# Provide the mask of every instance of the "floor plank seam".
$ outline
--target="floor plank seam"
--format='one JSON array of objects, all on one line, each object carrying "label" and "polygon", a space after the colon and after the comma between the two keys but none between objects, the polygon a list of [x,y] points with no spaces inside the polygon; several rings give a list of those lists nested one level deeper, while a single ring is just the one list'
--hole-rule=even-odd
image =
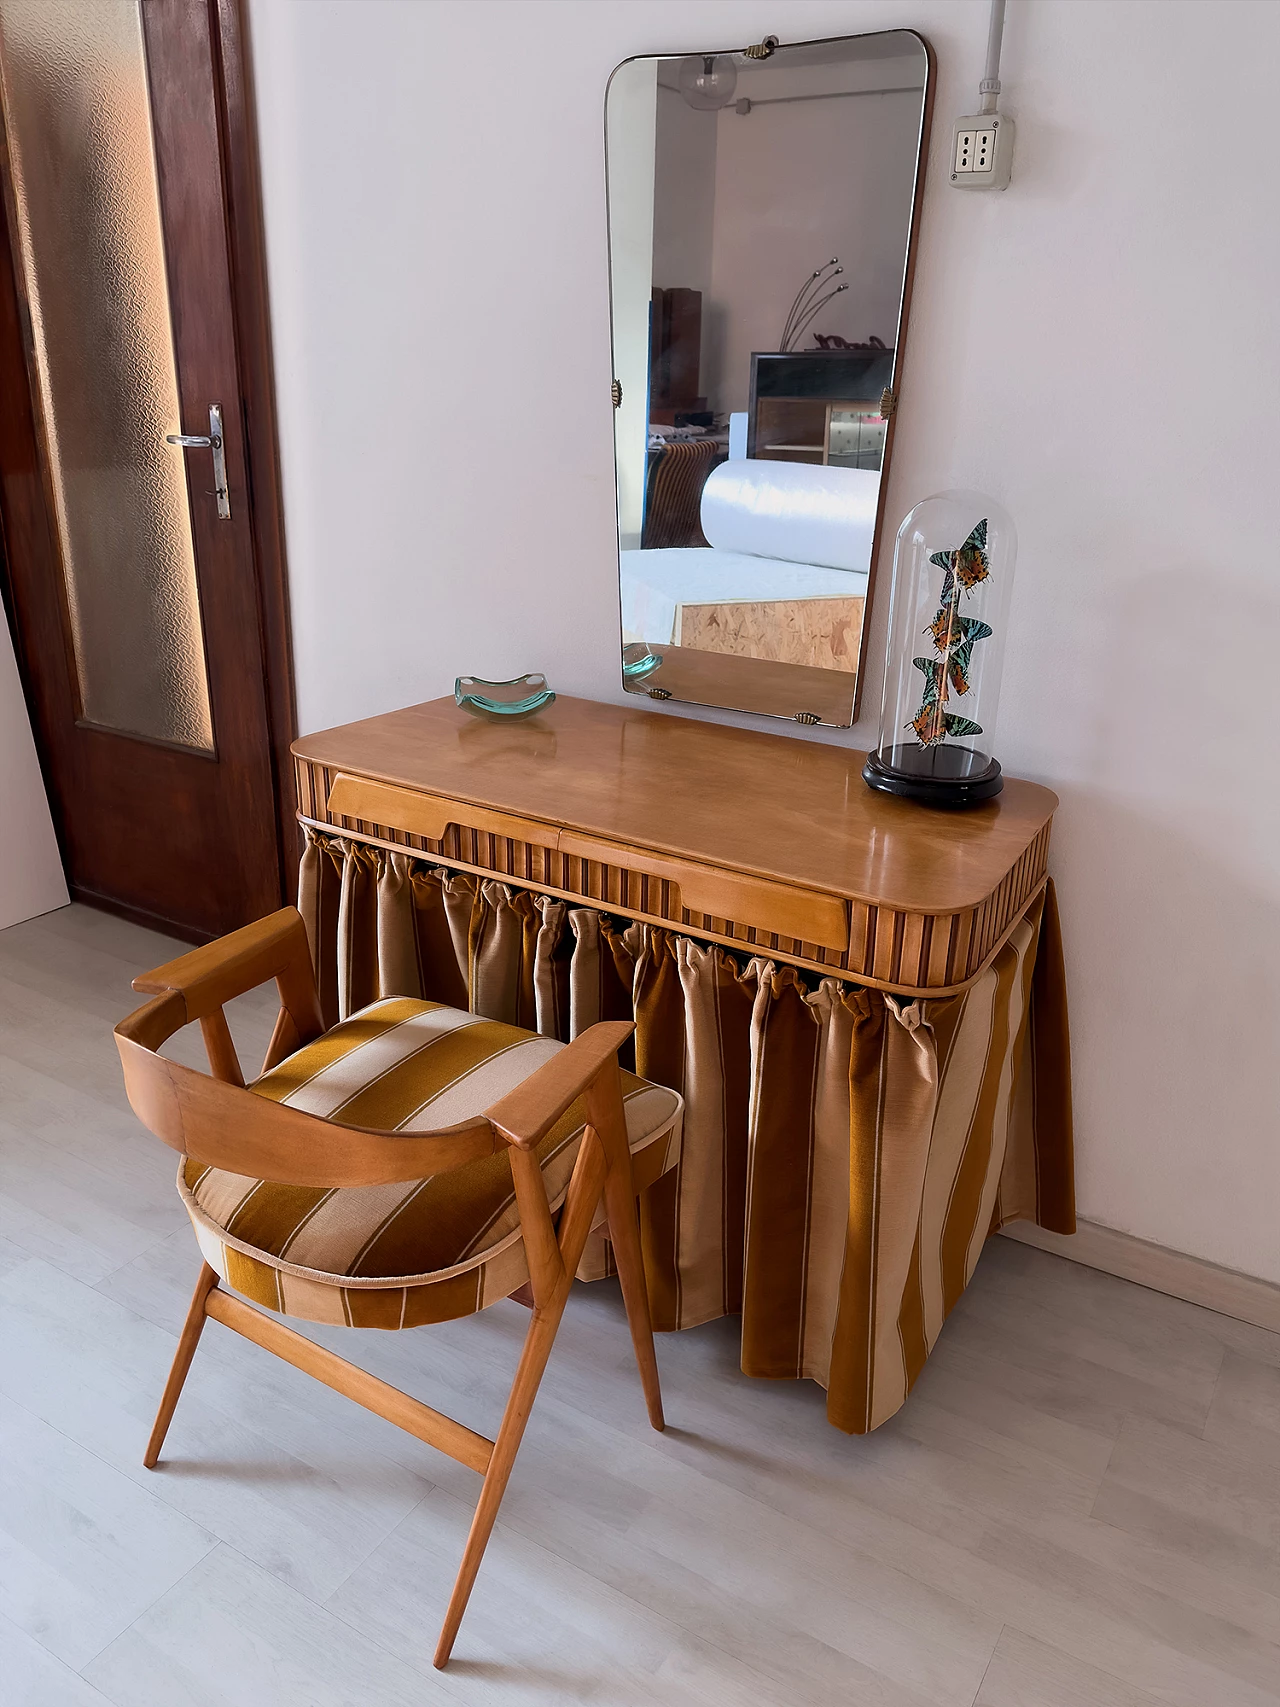
[{"label": "floor plank seam", "polygon": [[[348,1579],[344,1579],[323,1600],[316,1600],[301,1590],[296,1590],[340,1624],[376,1646],[391,1658],[409,1666],[414,1669],[419,1669],[415,1662],[406,1660],[391,1647],[381,1640],[375,1632],[346,1614],[341,1607],[332,1604],[333,1599],[340,1591]],[[593,1578],[596,1587],[624,1602],[649,1619],[656,1620],[670,1627],[672,1631],[685,1635],[689,1634],[684,1627],[664,1614],[652,1609],[601,1579]],[[500,1520],[495,1524],[492,1540],[497,1541],[506,1533],[514,1536],[523,1545],[532,1546],[548,1553],[575,1570],[584,1569],[568,1560],[540,1540],[527,1536]],[[424,1676],[430,1677],[432,1681],[448,1687],[452,1682],[448,1672],[434,1672],[428,1662],[424,1661],[421,1668]],[[699,1639],[731,1660],[732,1656],[727,1650],[699,1635]],[[399,1530],[411,1513],[407,1513],[378,1545],[380,1546]],[[460,1504],[466,1504],[443,1487],[432,1490]],[[465,1652],[460,1652],[455,1656],[461,1660],[466,1658]],[[431,1609],[424,1604],[424,1616],[428,1616]],[[465,1637],[459,1637],[460,1643],[465,1643]]]},{"label": "floor plank seam", "polygon": [[985,1682],[1005,1634],[1009,1627],[1007,1623],[1002,1623],[986,1665],[970,1706],[976,1707],[981,1697]]},{"label": "floor plank seam", "polygon": [[1110,1474],[1124,1429],[1125,1424],[1132,1413],[1125,1413],[1112,1440],[1106,1464],[1098,1480],[1097,1488],[1086,1515],[1088,1521],[1103,1521],[1096,1518],[1095,1514],[1098,1503],[1102,1497],[1107,1478]]},{"label": "floor plank seam", "polygon": [[[494,1529],[494,1539],[498,1540],[505,1534],[510,1542],[544,1552],[572,1571],[588,1576],[598,1590],[670,1631],[675,1638],[690,1638],[732,1661],[737,1658],[732,1651],[696,1627],[650,1605],[604,1578],[592,1577],[585,1567],[541,1537],[527,1532],[510,1521],[500,1518]],[[363,1635],[369,1634],[346,1616],[341,1608],[329,1604],[342,1586],[338,1585],[326,1599],[317,1603],[343,1624]],[[861,1663],[813,1636],[815,1645],[823,1648],[839,1662]],[[467,1505],[446,1488],[439,1488],[441,1495],[460,1504]],[[408,1518],[408,1512],[388,1535],[394,1534]]]},{"label": "floor plank seam", "polygon": [[[604,1578],[591,1578],[599,1587],[654,1619],[658,1619],[683,1635],[707,1646],[731,1660],[736,1658],[731,1648],[727,1647],[691,1622],[686,1623],[678,1617],[651,1607]],[[505,1528],[524,1543],[541,1549],[571,1569],[590,1576],[584,1567],[545,1538],[527,1532],[518,1525],[519,1519],[510,1517],[495,1526],[495,1533]],[[821,1637],[805,1632],[805,1638],[817,1648],[832,1656],[837,1663],[865,1665],[866,1663],[835,1647]],[[856,1603],[871,1616],[877,1616],[875,1607],[865,1600],[859,1599]],[[847,1552],[855,1551],[837,1538],[826,1536],[827,1541]],[[785,1681],[786,1674],[779,1670],[776,1681]],[[695,1576],[702,1575],[691,1566],[684,1566]],[[766,1506],[776,1516],[785,1514]],[[710,1579],[705,1579],[713,1589],[715,1585]],[[765,1503],[752,1500],[756,1505]],[[912,1577],[913,1583],[920,1580]]]},{"label": "floor plank seam", "polygon": [[[408,1508],[396,1522],[372,1543],[367,1550],[322,1597],[302,1588],[295,1589],[315,1605],[331,1613],[336,1612],[329,1604],[330,1600],[349,1584],[352,1578],[368,1563],[369,1559],[391,1540],[412,1516],[437,1493],[447,1494],[447,1490],[438,1483],[428,1482],[426,1492]],[[290,1583],[286,1583],[286,1587],[295,1587]],[[260,1566],[267,1571],[270,1567]],[[277,1577],[282,1583],[285,1579]]]},{"label": "floor plank seam", "polygon": [[[738,1502],[747,1504],[786,1524],[802,1526],[801,1520],[786,1506],[738,1485],[730,1480],[723,1480],[699,1466],[677,1459],[681,1469],[701,1477],[722,1493],[730,1495]],[[824,1543],[855,1560],[870,1560],[874,1556],[855,1543],[825,1529],[822,1533]],[[624,1433],[623,1437],[631,1446],[650,1452],[662,1463],[668,1458],[661,1447],[646,1440],[642,1434],[633,1436]],[[926,1543],[935,1539],[933,1532],[898,1515],[894,1519]],[[894,1570],[912,1583],[927,1589],[935,1587],[927,1577],[920,1576],[902,1566],[894,1566]],[[587,1412],[580,1412],[597,1428],[621,1433],[609,1420]],[[577,1410],[568,1401],[549,1394],[542,1402]],[[668,1434],[678,1432],[669,1423]],[[858,1602],[872,1611],[865,1600]],[[1105,1476],[1099,1478],[1099,1493]]]},{"label": "floor plank seam", "polygon": [[[164,1234],[104,1275],[90,1285],[90,1289],[99,1292],[106,1283],[134,1264],[143,1261],[146,1257],[173,1238],[176,1233],[183,1231],[183,1227],[179,1225]],[[180,1335],[180,1324],[178,1329],[173,1330],[171,1336],[176,1342]],[[130,1310],[130,1314],[140,1321],[151,1319],[138,1316],[137,1312]],[[151,1326],[162,1327],[159,1323],[151,1322]],[[170,1332],[169,1328],[162,1328],[161,1331]],[[106,1293],[101,1293],[105,1297],[111,1297]]]},{"label": "floor plank seam", "polygon": [[78,1668],[67,1667],[89,1682],[85,1674],[115,1643],[121,1640],[164,1599],[199,1569],[222,1547],[226,1545],[219,1537],[213,1537],[213,1543],[190,1567],[179,1574],[125,1625],[118,1631],[93,1655]]},{"label": "floor plank seam", "polygon": [[[81,1452],[92,1458],[113,1475],[121,1476],[132,1486],[167,1512],[175,1514],[209,1537],[210,1545],[201,1557],[205,1557],[224,1541],[205,1524],[193,1518],[165,1498],[162,1491],[162,1482],[154,1482],[150,1474],[146,1481],[134,1481],[126,1469],[114,1463],[90,1445],[70,1434],[56,1422],[25,1404],[10,1393],[5,1393],[8,1402],[56,1434],[76,1451]],[[139,1460],[141,1464],[141,1450],[146,1441],[147,1425],[139,1424]]]},{"label": "floor plank seam", "polygon": [[1203,1420],[1198,1433],[1198,1438],[1204,1440],[1208,1422],[1211,1417],[1226,1363],[1227,1349],[1224,1344]]},{"label": "floor plank seam", "polygon": [[79,1678],[105,1702],[107,1698],[101,1695],[75,1667],[48,1648],[38,1637],[22,1625],[0,1612],[0,1632],[7,1630],[24,1639],[40,1649],[46,1660],[70,1678]]}]

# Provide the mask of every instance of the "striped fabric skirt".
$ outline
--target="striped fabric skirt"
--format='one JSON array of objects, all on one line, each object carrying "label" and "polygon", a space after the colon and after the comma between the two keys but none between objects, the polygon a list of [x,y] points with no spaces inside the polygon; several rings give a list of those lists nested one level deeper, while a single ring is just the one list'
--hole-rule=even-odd
[{"label": "striped fabric skirt", "polygon": [[[1074,1229],[1069,1056],[1062,950],[1052,886],[1037,898],[987,971],[961,995],[915,1001],[849,985],[467,874],[444,872],[414,857],[308,831],[298,901],[310,931],[327,1024],[388,995],[424,997],[566,1040],[600,1018],[636,1018],[633,1070],[685,1097],[684,1136],[679,1164],[642,1195],[642,1231],[655,1328],[673,1330],[740,1313],[745,1374],[812,1378],[827,1388],[829,1420],[850,1433],[870,1431],[901,1407],[993,1230],[1019,1217],[1063,1233]],[[610,1272],[608,1245],[598,1238],[579,1273],[594,1277]]]}]

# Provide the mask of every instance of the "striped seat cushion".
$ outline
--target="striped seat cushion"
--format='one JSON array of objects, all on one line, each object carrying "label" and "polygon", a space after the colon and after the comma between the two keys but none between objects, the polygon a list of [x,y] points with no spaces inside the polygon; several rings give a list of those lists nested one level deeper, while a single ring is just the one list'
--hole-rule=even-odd
[{"label": "striped seat cushion", "polygon": [[[396,1329],[468,1314],[515,1291],[528,1277],[509,1161],[505,1152],[423,1180],[365,1187],[309,1188],[252,1179],[184,1158],[178,1184],[205,1258],[231,1288],[276,1311],[319,1321]],[[430,1002],[394,997],[374,1003],[288,1058],[249,1087],[255,1093],[328,1120],[391,1132],[438,1130],[481,1113],[565,1046],[558,1041]],[[683,1102],[675,1092],[623,1073],[624,1101],[637,1191],[652,1183],[678,1159]],[[547,1134],[538,1151],[553,1209],[563,1200],[581,1139],[585,1110],[576,1102]]]}]

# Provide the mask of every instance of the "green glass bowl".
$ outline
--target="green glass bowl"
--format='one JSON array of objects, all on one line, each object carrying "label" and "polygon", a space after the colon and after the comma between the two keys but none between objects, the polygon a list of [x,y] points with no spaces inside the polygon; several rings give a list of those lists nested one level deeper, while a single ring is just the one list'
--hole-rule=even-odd
[{"label": "green glass bowl", "polygon": [[645,642],[633,642],[623,646],[622,657],[622,673],[625,681],[637,681],[645,679],[661,667],[663,660],[660,654],[654,654]]},{"label": "green glass bowl", "polygon": [[506,681],[488,681],[483,679],[459,676],[455,681],[455,700],[457,705],[505,717],[528,716],[555,701],[555,694],[547,685],[545,676],[539,673],[531,673]]}]

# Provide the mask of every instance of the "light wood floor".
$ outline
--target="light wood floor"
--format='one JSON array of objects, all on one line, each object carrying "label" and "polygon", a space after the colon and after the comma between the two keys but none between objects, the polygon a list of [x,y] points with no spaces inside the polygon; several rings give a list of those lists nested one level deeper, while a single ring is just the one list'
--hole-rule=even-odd
[{"label": "light wood floor", "polygon": [[[658,1341],[670,1428],[662,1438],[648,1430],[618,1295],[609,1285],[577,1288],[449,1672],[428,1663],[479,1479],[210,1323],[157,1473],[139,1462],[198,1262],[167,1153],[138,1127],[124,1103],[109,1026],[130,1006],[129,976],[173,952],[164,938],[76,907],[0,934],[0,1701],[15,1707],[414,1707],[427,1703],[903,1707],[1260,1707],[1280,1701],[1280,1338],[1001,1239],[993,1241],[905,1410],[868,1439],[830,1429],[815,1385],[748,1381],[737,1372],[732,1321]],[[447,1327],[394,1335],[316,1330],[316,1337],[482,1430],[494,1426],[527,1318],[516,1304]],[[268,1006],[251,997],[234,1017],[238,1039],[265,1038]]]}]

